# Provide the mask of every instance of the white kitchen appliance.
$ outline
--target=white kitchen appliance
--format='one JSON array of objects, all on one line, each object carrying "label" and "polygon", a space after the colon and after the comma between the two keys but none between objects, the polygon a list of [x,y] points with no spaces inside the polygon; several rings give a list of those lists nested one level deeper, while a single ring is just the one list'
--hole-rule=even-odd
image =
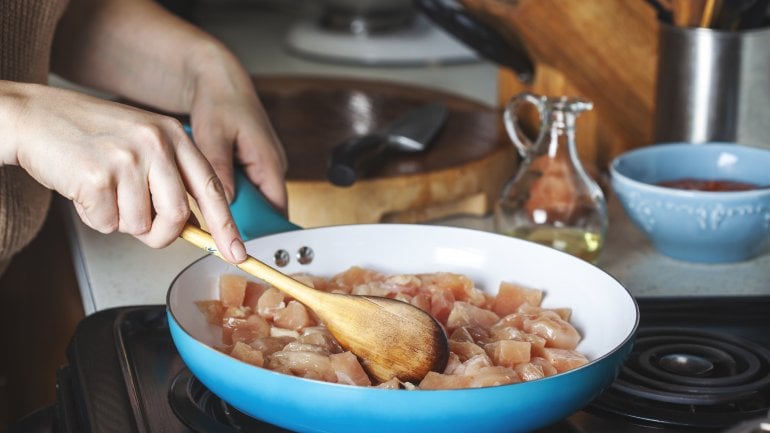
[{"label": "white kitchen appliance", "polygon": [[478,57],[472,50],[418,13],[411,0],[324,0],[316,12],[300,19],[289,29],[286,38],[287,47],[294,54],[319,60],[341,63],[371,65],[393,65],[404,66],[477,61]]}]

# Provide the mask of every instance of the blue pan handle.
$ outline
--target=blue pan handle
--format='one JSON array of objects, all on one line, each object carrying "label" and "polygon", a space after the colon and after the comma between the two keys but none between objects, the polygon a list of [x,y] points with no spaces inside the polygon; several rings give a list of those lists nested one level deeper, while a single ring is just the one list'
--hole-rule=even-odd
[{"label": "blue pan handle", "polygon": [[[248,179],[240,167],[235,167],[234,173],[235,189],[235,197],[230,206],[231,213],[243,239],[248,240],[267,235],[300,229],[300,227],[292,223],[282,214],[270,205],[260,191]],[[184,124],[185,131],[192,137],[191,126]]]},{"label": "blue pan handle", "polygon": [[256,186],[249,181],[240,167],[236,167],[234,171],[235,181],[235,198],[231,204],[230,209],[236,224],[244,240],[250,240],[261,236],[300,229],[300,227],[292,223],[283,215],[270,205]]}]

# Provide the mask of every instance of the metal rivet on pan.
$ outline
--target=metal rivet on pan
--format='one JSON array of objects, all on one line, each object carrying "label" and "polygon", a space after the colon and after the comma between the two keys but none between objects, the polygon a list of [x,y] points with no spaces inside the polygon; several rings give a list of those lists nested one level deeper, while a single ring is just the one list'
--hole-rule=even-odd
[{"label": "metal rivet on pan", "polygon": [[277,250],[274,255],[274,260],[276,265],[280,267],[283,267],[289,264],[290,260],[290,255],[287,251],[283,250]]},{"label": "metal rivet on pan", "polygon": [[311,263],[314,258],[314,253],[312,249],[308,247],[302,247],[298,250],[297,257],[299,263],[304,264],[302,265]]}]

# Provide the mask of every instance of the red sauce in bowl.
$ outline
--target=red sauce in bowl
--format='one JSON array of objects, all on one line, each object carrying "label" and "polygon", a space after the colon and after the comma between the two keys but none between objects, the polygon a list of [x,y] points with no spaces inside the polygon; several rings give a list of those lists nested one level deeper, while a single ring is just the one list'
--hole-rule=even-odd
[{"label": "red sauce in bowl", "polygon": [[683,178],[674,180],[659,182],[656,184],[659,186],[687,190],[693,190],[714,192],[725,191],[746,191],[759,189],[760,185],[727,180],[713,180],[689,178]]}]

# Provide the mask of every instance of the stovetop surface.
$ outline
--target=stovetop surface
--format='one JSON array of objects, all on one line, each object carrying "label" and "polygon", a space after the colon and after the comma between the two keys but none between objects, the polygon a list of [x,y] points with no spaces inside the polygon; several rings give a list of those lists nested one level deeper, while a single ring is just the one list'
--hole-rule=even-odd
[{"label": "stovetop surface", "polygon": [[[56,408],[58,431],[103,433],[186,432],[238,432],[273,433],[287,431],[238,413],[205,389],[188,371],[175,349],[168,330],[164,305],[124,307],[101,311],[87,317],[79,326],[68,349],[69,364],[58,372],[58,402]],[[716,333],[729,336],[749,345],[749,351],[770,351],[770,297],[710,297],[706,298],[638,298],[640,310],[639,337],[660,328],[700,334]],[[644,433],[649,432],[668,433],[710,429],[717,431],[740,420],[766,414],[770,399],[770,387],[760,383],[760,388],[743,392],[752,394],[752,403],[729,407],[716,415],[699,416],[692,425],[654,421],[657,412],[673,410],[670,403],[645,403],[639,408],[625,409],[615,387],[638,387],[636,383],[624,384],[619,380],[587,408],[539,432],[586,433],[615,432]],[[708,352],[709,358],[717,360],[712,368],[737,370],[740,374],[753,366],[752,362],[720,362],[721,358]],[[764,371],[748,381],[770,380],[767,361],[763,360]],[[731,354],[745,349],[728,347],[717,351]],[[638,337],[635,352],[645,351]],[[629,359],[629,369],[636,362]]]}]

